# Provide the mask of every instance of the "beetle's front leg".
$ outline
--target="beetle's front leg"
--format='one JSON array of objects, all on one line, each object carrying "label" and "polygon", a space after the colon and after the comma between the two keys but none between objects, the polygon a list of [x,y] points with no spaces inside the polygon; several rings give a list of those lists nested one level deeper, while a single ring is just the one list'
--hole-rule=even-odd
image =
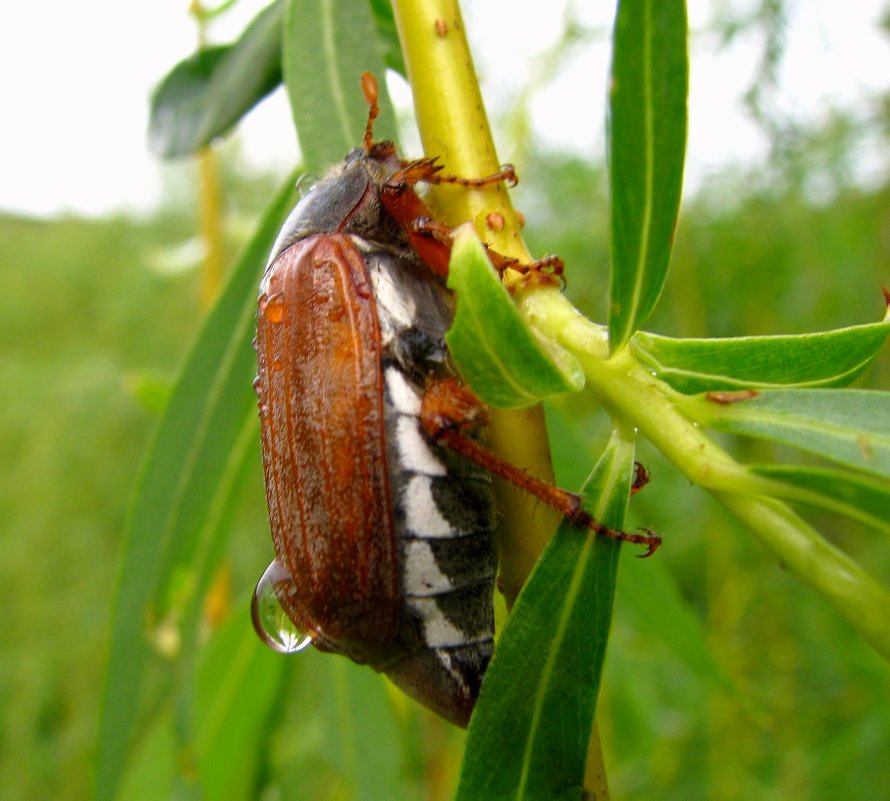
[{"label": "beetle's front leg", "polygon": [[[409,222],[406,233],[413,247],[430,267],[440,275],[447,276],[454,229],[441,222],[430,217],[417,217]],[[501,276],[510,268],[522,274],[521,284],[525,285],[565,285],[563,260],[557,256],[549,256],[526,264],[514,258],[503,255],[483,243],[490,262]]]},{"label": "beetle's front leg", "polygon": [[576,525],[616,540],[645,545],[648,549],[641,557],[649,557],[661,544],[661,537],[647,530],[642,533],[630,533],[609,528],[592,517],[583,507],[580,497],[529,474],[524,470],[506,461],[466,433],[484,426],[487,421],[487,407],[464,385],[456,379],[445,379],[431,384],[427,389],[421,402],[421,423],[426,434],[434,441],[450,448],[494,474],[518,486],[554,508]]}]

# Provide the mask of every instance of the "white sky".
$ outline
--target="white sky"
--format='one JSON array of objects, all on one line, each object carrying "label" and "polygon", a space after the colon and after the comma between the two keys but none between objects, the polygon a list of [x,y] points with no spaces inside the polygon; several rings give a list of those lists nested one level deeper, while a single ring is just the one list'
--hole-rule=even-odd
[{"label": "white sky", "polygon": [[[146,150],[147,98],[154,84],[177,60],[192,51],[196,34],[184,0],[96,0],[33,2],[6,1],[0,13],[0,209],[42,215],[73,211],[90,214],[149,208],[159,200],[159,164]],[[854,107],[859,99],[886,89],[890,76],[890,43],[875,25],[885,0],[788,0],[794,12],[782,76],[781,107],[805,119],[819,119],[830,102]],[[740,110],[739,95],[748,87],[759,56],[757,42],[739,42],[729,51],[717,52],[713,42],[696,35],[692,66],[687,186],[695,187],[722,164],[761,157],[766,147],[761,135]],[[564,0],[548,0],[544,15],[540,3],[518,3],[513,0],[464,1],[464,12],[483,78],[483,91],[495,114],[499,104],[508,103],[539,69],[538,54],[561,32]],[[549,89],[538,94],[534,105],[535,134],[542,140],[601,155],[604,142],[603,106],[608,67],[606,44],[580,51]],[[298,157],[288,111],[281,93],[255,110],[242,133],[245,155],[253,164],[288,171]],[[214,40],[226,41],[267,1],[241,0],[240,7],[212,30]],[[607,29],[615,2],[578,2],[576,7],[588,9],[584,20]],[[687,0],[693,31],[706,25],[713,4],[710,0]],[[887,169],[887,157],[876,153],[870,168]],[[733,7],[751,7],[755,0],[735,0]]]}]

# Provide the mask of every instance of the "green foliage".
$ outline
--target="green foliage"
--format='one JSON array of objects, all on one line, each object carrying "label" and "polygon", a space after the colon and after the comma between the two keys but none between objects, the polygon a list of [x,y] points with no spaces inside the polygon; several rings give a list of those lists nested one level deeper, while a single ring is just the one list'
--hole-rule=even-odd
[{"label": "green foliage", "polygon": [[[357,77],[366,71],[382,78],[384,64],[376,34],[375,23],[367,3],[319,3],[314,0],[290,0],[286,5],[283,66],[285,82],[306,168],[317,174],[340,160],[361,142],[355,133],[363,131],[367,116],[367,105],[357,89]],[[380,83],[381,116],[375,126],[379,137],[392,139],[395,129],[394,118],[384,85]]]},{"label": "green foliage", "polygon": [[[460,801],[483,798],[571,800],[582,796],[584,768],[610,626],[620,544],[604,537],[586,537],[565,521],[545,550],[517,600],[488,671],[479,704],[467,740],[466,755],[456,798]],[[633,440],[619,431],[611,440],[582,492],[589,512],[606,525],[619,530],[623,526],[633,468]],[[511,755],[493,763],[492,753]]]},{"label": "green foliage", "polygon": [[163,280],[145,267],[150,249],[180,234],[169,226],[118,219],[99,221],[71,218],[50,222],[0,216],[0,252],[5,267],[0,273],[0,326],[6,346],[1,368],[5,399],[0,417],[0,444],[6,476],[0,489],[4,557],[0,562],[0,594],[6,614],[0,630],[2,721],[0,725],[0,775],[4,797],[15,799],[50,797],[65,801],[89,797],[98,713],[98,678],[104,671],[104,649],[113,569],[127,499],[144,441],[155,420],[132,396],[129,386],[147,368],[170,378],[182,341],[195,331],[195,291],[186,280]]},{"label": "green foliage", "polygon": [[462,376],[482,401],[495,408],[522,408],[538,403],[544,398],[564,392],[579,391],[583,386],[583,375],[575,359],[569,354],[540,340],[525,325],[509,295],[492,267],[483,247],[470,226],[464,226],[456,235],[449,268],[448,286],[459,299],[452,327],[446,336],[446,342]]},{"label": "green foliage", "polygon": [[[0,639],[4,655],[0,778],[12,797],[88,798],[103,651],[100,626],[111,598],[112,561],[140,446],[151,421],[127,388],[140,386],[165,411],[132,506],[113,615],[101,747],[100,796],[315,799],[448,797],[455,783],[462,736],[396,695],[372,672],[326,654],[305,654],[290,661],[264,651],[249,628],[245,599],[269,555],[256,454],[249,342],[255,280],[286,200],[280,195],[201,332],[169,397],[164,379],[196,327],[194,292],[185,278],[165,282],[142,268],[148,246],[183,234],[152,223],[0,220],[5,339],[15,344],[1,367],[9,398],[2,414],[4,462],[12,467],[1,500],[8,536],[0,582],[8,615]],[[601,676],[618,552],[613,543],[559,533],[510,616],[470,736],[460,792],[478,798],[480,786],[523,789],[526,798],[555,797],[549,778],[576,789],[597,694],[612,787],[620,798],[787,797],[874,799],[886,790],[884,758],[890,746],[888,668],[847,622],[858,617],[882,637],[886,605],[845,608],[816,580],[822,550],[791,549],[790,557],[811,553],[816,564],[791,575],[653,448],[642,441],[636,455],[652,469],[653,484],[632,500],[628,525],[652,525],[666,535],[666,547],[652,560],[621,559],[608,662]],[[734,455],[715,492],[787,500],[805,506],[809,522],[831,535],[832,551],[851,553],[886,585],[890,582],[885,392],[775,388],[888,382],[886,353],[864,374],[886,336],[886,323],[852,324],[877,318],[889,191],[839,187],[835,200],[817,207],[794,185],[750,192],[743,176],[733,188],[733,205],[698,199],[683,211],[670,277],[648,324],[674,339],[638,332],[619,361],[598,363],[606,329],[592,326],[584,349],[569,339],[605,409],[624,421],[633,412],[655,444],[665,396],[691,421],[736,433],[721,440]],[[582,163],[552,155],[523,171],[524,184],[541,190],[529,204],[529,239],[568,258],[569,295],[585,308],[603,302],[607,256],[601,175]],[[155,111],[175,110],[166,140],[188,151],[220,135],[272,85],[243,74],[236,57],[254,33],[232,47],[198,56],[157,93]],[[613,423],[581,393],[548,403],[560,481],[576,487],[598,459]],[[639,297],[615,318],[620,340],[637,329],[663,288],[669,251],[663,235],[676,210],[668,198],[659,207],[663,224],[642,270],[615,266],[613,297]],[[294,58],[287,88],[297,98],[312,66],[345,70],[329,87],[354,109],[330,159],[310,137],[303,143],[314,165],[338,159],[361,139],[364,106],[352,71],[370,67]],[[653,411],[631,409],[629,393],[609,394],[603,375],[621,389],[620,364],[659,373]],[[216,566],[232,564],[234,609],[221,625],[204,606]],[[392,21],[387,4],[374,3],[375,15],[364,36],[394,65]],[[721,405],[691,392],[766,387],[755,399]],[[322,98],[307,96],[299,133],[329,125]],[[868,578],[854,571],[827,581],[854,595]],[[644,172],[612,166],[645,192]],[[367,14],[367,3],[341,2],[335,12]],[[656,144],[676,170],[678,142]],[[264,54],[283,51],[277,36],[262,36]],[[291,3],[288,36],[304,31]],[[809,532],[790,511],[783,517],[797,534]],[[645,226],[637,226],[630,252],[637,254]],[[817,457],[828,455],[846,466],[826,467]],[[816,451],[802,458],[785,445]],[[275,3],[258,20],[284,10]]]},{"label": "green foliage", "polygon": [[[201,604],[219,560],[232,509],[232,497],[249,442],[255,439],[256,423],[248,380],[254,370],[254,356],[250,344],[253,337],[254,304],[251,291],[258,280],[259,268],[293,199],[294,191],[288,186],[271,206],[253,241],[246,249],[206,322],[171,396],[139,480],[125,535],[125,542],[111,624],[111,646],[99,749],[98,799],[112,798],[133,739],[142,677],[150,653],[143,625],[133,625],[136,620],[161,629],[171,619],[189,655],[197,638]],[[184,711],[179,725],[189,732],[191,713]]]},{"label": "green foliage", "polygon": [[168,158],[192,154],[227,133],[257,103],[281,82],[281,30],[284,7],[283,0],[277,0],[260,13],[234,44],[203,49],[178,64],[163,80],[153,95],[149,128],[149,143],[155,153]]},{"label": "green foliage", "polygon": [[610,92],[609,141],[611,205],[611,253],[609,333],[612,351],[620,349],[651,313],[661,293],[667,272],[681,194],[686,136],[686,101],[688,81],[687,30],[685,4],[662,0],[619,3],[613,39],[613,59]]},{"label": "green foliage", "polygon": [[764,391],[752,398],[726,403],[695,399],[693,414],[701,411],[701,422],[718,430],[764,438],[809,451],[826,459],[884,478],[890,476],[890,429],[886,426],[890,413],[890,393],[865,390],[822,390],[789,389]]},{"label": "green foliage", "polygon": [[848,385],[868,368],[881,350],[890,331],[890,321],[812,334],[792,336],[741,337],[729,339],[674,339],[641,332],[632,339],[631,346],[637,358],[674,389],[687,394],[709,391],[778,387],[828,387]]}]

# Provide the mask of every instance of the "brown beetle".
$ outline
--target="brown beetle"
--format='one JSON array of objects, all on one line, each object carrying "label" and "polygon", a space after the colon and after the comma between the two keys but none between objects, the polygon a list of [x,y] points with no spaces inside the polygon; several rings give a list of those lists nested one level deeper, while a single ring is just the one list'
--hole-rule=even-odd
[{"label": "brown beetle", "polygon": [[[443,340],[451,321],[454,301],[444,285],[450,251],[450,229],[437,221],[413,187],[419,182],[452,182],[470,186],[516,180],[511,167],[480,180],[443,177],[434,159],[403,161],[391,142],[373,142],[372,125],[377,113],[377,86],[367,73],[361,82],[371,110],[362,147],[352,152],[299,201],[279,235],[261,283],[257,331],[257,378],[267,499],[276,558],[254,593],[253,619],[261,636],[280,650],[288,650],[269,629],[269,604],[279,606],[314,646],[371,665],[430,708],[459,725],[467,724],[493,647],[493,595],[496,561],[492,537],[494,513],[490,471],[507,477],[597,532],[657,547],[655,535],[628,535],[603,528],[582,511],[577,497],[539,481],[498,459],[465,430],[467,422],[477,428],[485,410],[459,381]],[[534,280],[557,280],[562,263],[550,258],[531,267]],[[490,253],[496,267],[518,266],[513,260]]]}]

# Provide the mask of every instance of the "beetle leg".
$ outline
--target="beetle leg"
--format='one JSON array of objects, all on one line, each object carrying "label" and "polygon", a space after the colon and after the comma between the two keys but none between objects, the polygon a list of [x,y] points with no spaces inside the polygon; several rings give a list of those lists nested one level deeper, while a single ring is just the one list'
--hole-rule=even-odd
[{"label": "beetle leg", "polygon": [[565,288],[564,263],[560,257],[553,255],[528,263],[524,263],[514,258],[508,257],[491,249],[487,248],[489,258],[496,270],[502,275],[506,270],[511,269],[523,274],[520,284],[524,286],[535,285],[549,285],[558,284],[561,288]]},{"label": "beetle leg", "polygon": [[387,179],[384,186],[395,189],[401,185],[413,186],[418,183],[439,183],[437,173],[442,170],[442,165],[437,163],[438,157],[424,157],[410,162],[406,162]]},{"label": "beetle leg", "polygon": [[429,158],[425,157],[406,163],[388,179],[387,184],[394,185],[401,183],[412,185],[422,182],[433,184],[441,184],[445,183],[474,188],[479,188],[504,182],[511,187],[515,186],[518,182],[514,167],[508,164],[503,166],[497,173],[477,178],[469,178],[451,175],[441,175],[442,166],[437,163],[438,158]]},{"label": "beetle leg", "polygon": [[[447,264],[451,249],[453,229],[441,222],[429,217],[418,217],[408,222],[407,233],[412,245],[435,271],[443,275],[447,275]],[[551,256],[529,263],[523,263],[514,258],[508,257],[490,248],[487,244],[483,243],[490,261],[501,277],[508,268],[521,273],[522,277],[519,283],[524,286],[558,284],[564,289],[564,263],[559,256]],[[436,250],[436,254],[430,255],[430,250]]]},{"label": "beetle leg", "polygon": [[434,174],[427,178],[421,179],[429,183],[438,184],[447,183],[474,188],[479,188],[503,182],[512,188],[517,185],[518,181],[514,166],[510,164],[504,164],[498,172],[478,178],[468,178],[459,176]]},{"label": "beetle leg", "polygon": [[375,77],[370,72],[364,72],[361,77],[361,85],[362,91],[369,108],[368,120],[367,120],[365,133],[363,139],[363,149],[366,154],[371,152],[373,145],[373,125],[375,120],[379,114],[378,97],[378,85]]},{"label": "beetle leg", "polygon": [[471,391],[456,379],[445,379],[431,384],[425,392],[421,406],[421,423],[426,434],[434,441],[450,448],[494,474],[527,491],[562,514],[574,525],[586,528],[597,534],[617,540],[646,546],[647,550],[641,558],[649,557],[662,543],[661,537],[649,530],[638,533],[630,533],[609,528],[592,517],[584,508],[580,497],[529,474],[524,470],[507,462],[464,432],[484,425],[487,419],[487,409]]},{"label": "beetle leg", "polygon": [[647,468],[641,463],[635,460],[634,465],[634,474],[631,487],[631,495],[635,494],[642,490],[650,481],[650,474]]}]

